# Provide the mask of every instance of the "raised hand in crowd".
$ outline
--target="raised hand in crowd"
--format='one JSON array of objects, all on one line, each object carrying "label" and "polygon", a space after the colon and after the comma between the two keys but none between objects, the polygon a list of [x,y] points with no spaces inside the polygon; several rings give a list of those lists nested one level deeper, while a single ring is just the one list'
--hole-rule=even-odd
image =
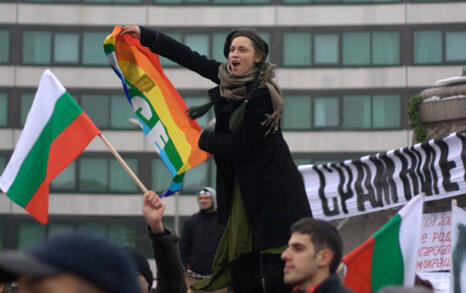
[{"label": "raised hand in crowd", "polygon": [[152,233],[161,233],[165,230],[162,222],[162,218],[166,207],[160,197],[153,191],[149,191],[144,194],[143,213],[145,219],[147,223],[150,228]]}]

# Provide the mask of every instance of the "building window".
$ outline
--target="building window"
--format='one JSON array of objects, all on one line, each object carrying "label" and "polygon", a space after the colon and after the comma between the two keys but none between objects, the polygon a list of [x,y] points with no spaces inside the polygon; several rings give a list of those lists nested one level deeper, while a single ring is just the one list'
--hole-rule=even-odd
[{"label": "building window", "polygon": [[49,3],[53,2],[58,3],[83,3],[88,4],[86,3],[93,4],[136,4],[141,3],[141,0],[23,0],[24,2],[41,3]]},{"label": "building window", "polygon": [[81,232],[84,233],[90,233],[96,235],[105,236],[106,233],[106,229],[104,224],[103,226],[102,224],[95,221],[82,221],[76,225],[76,229]]},{"label": "building window", "polygon": [[195,193],[201,189],[202,187],[210,185],[209,178],[209,166],[211,162],[210,160],[202,163],[194,168],[187,171],[184,178],[181,193]]},{"label": "building window", "polygon": [[[212,53],[219,51],[213,45],[219,46],[218,39],[222,34],[216,33],[218,34],[198,33],[186,33],[168,32],[167,35],[191,48],[193,51],[197,51],[199,54],[204,55],[210,58],[214,58]],[[168,59],[164,57],[160,56],[162,66],[167,67],[179,67],[179,65]],[[217,57],[222,57],[223,55],[214,54]],[[223,53],[223,46],[220,52]],[[212,41],[212,50],[211,47],[211,39]]]},{"label": "building window", "polygon": [[108,65],[108,61],[105,55],[103,48],[103,42],[109,33],[107,32],[83,32],[83,43],[82,47],[83,53],[83,65]]},{"label": "building window", "polygon": [[78,101],[82,108],[97,126],[102,129],[134,129],[138,127],[128,121],[131,118],[135,118],[135,115],[131,108],[125,95],[121,94],[82,94]]},{"label": "building window", "polygon": [[[83,0],[84,3],[90,3],[115,4],[134,4],[141,3],[141,0]],[[73,0],[71,1],[75,1],[77,0]],[[64,0],[60,0],[62,1]],[[65,0],[67,1],[69,0]]]},{"label": "building window", "polygon": [[76,167],[77,165],[76,161],[74,161],[64,169],[51,183],[52,190],[57,191],[71,191],[76,190]]},{"label": "building window", "polygon": [[126,247],[124,246],[136,247],[137,245],[137,231],[134,226],[135,225],[119,224],[110,223],[108,224],[107,225],[107,232],[108,237],[112,239],[116,242],[121,246]]},{"label": "building window", "polygon": [[54,62],[59,63],[79,63],[79,35],[76,33],[56,33],[54,40]]},{"label": "building window", "polygon": [[184,43],[194,51],[196,51],[201,55],[210,56],[209,40],[209,36],[204,34],[190,34],[185,36]]},{"label": "building window", "polygon": [[312,0],[282,0],[284,4],[308,4],[312,2]]},{"label": "building window", "polygon": [[339,111],[339,99],[336,97],[316,97],[314,107],[314,123],[315,127],[320,128],[327,127],[331,128],[340,126],[339,125],[340,116]]},{"label": "building window", "polygon": [[313,3],[317,4],[328,3],[346,3],[350,4],[357,3],[369,3],[390,2],[400,2],[400,0],[283,0],[281,1],[285,4],[309,4]]},{"label": "building window", "polygon": [[[123,167],[117,160],[113,158],[109,160],[109,176],[110,174],[109,183],[109,190],[113,191],[122,192],[137,192],[138,190],[136,184],[132,179],[127,172]],[[137,159],[131,158],[126,158],[125,161],[130,168],[133,172],[137,173],[138,169],[138,163]]]},{"label": "building window", "polygon": [[2,40],[0,43],[0,64],[8,63],[10,59],[10,34],[9,30],[1,29],[0,30],[0,39]]},{"label": "building window", "polygon": [[108,182],[108,173],[107,158],[80,158],[79,189],[84,192],[91,192],[93,191],[102,192],[107,190]]},{"label": "building window", "polygon": [[23,40],[22,59],[23,63],[28,64],[50,64],[51,60],[51,33],[46,31],[23,31]]},{"label": "building window", "polygon": [[109,127],[110,121],[110,111],[109,107],[110,101],[110,95],[90,94],[83,94],[80,99],[80,104],[82,108],[94,123],[100,128],[104,128]]},{"label": "building window", "polygon": [[222,62],[226,61],[226,59],[223,53],[223,49],[225,40],[227,35],[227,32],[222,32],[220,33],[213,33],[212,36],[212,53],[211,57],[216,60],[220,62]]},{"label": "building window", "polygon": [[217,175],[217,169],[215,161],[212,159],[211,158],[210,169],[210,179],[209,186],[215,189],[218,187],[216,187]]},{"label": "building window", "polygon": [[[199,54],[204,55],[210,58],[213,58],[212,53],[218,49],[210,47],[213,39],[215,41],[214,34],[204,33],[189,33],[169,32],[165,33],[165,34],[182,43],[190,47],[193,51],[197,51]],[[179,67],[179,65],[172,61],[167,58],[160,56],[160,61],[162,66],[167,67]],[[223,52],[223,46],[222,48],[220,52]],[[219,43],[214,43],[217,45]]]},{"label": "building window", "polygon": [[388,31],[390,32],[372,32],[372,65],[392,65],[400,63],[400,33],[398,32]]},{"label": "building window", "polygon": [[77,3],[102,4],[136,4],[141,3],[141,0],[23,0],[24,2],[45,3],[55,2],[56,3]]},{"label": "building window", "polygon": [[[135,183],[118,162],[112,158],[97,158],[85,157],[79,159],[79,191],[84,192],[99,192],[134,193],[138,191]],[[138,168],[138,160],[131,158],[124,158],[129,167],[137,174]]]},{"label": "building window", "polygon": [[78,32],[74,33],[70,32],[33,31],[25,30],[22,35],[22,42],[23,46],[22,53],[22,64],[45,65],[76,65],[101,66],[108,65],[108,61],[105,56],[102,43],[109,32]]},{"label": "building window", "polygon": [[271,0],[154,0],[155,3],[160,4],[181,4],[179,5],[188,4],[228,4],[232,5],[237,4],[266,4],[270,3]]},{"label": "building window", "polygon": [[283,116],[283,128],[291,130],[306,129],[310,129],[312,126],[312,117],[311,96],[288,96],[288,94],[285,98],[285,104]]},{"label": "building window", "polygon": [[456,61],[465,62],[466,60],[466,30],[461,32],[446,32],[446,61],[449,62],[451,61],[456,62]]},{"label": "building window", "polygon": [[86,233],[90,233],[104,237],[107,237],[118,243],[121,246],[127,246],[136,247],[137,243],[137,230],[133,225],[121,223],[106,223],[102,221],[83,221],[75,224],[75,229],[80,232]]},{"label": "building window", "polygon": [[0,127],[5,127],[7,126],[8,116],[8,95],[9,94],[0,92]]},{"label": "building window", "polygon": [[5,170],[7,159],[6,161],[6,157],[4,155],[0,155],[0,170],[2,170],[1,174],[2,173],[3,173],[4,168]]},{"label": "building window", "polygon": [[417,30],[413,32],[413,46],[414,64],[462,64],[466,61],[466,31],[453,31],[431,30]]},{"label": "building window", "polygon": [[283,47],[284,53],[284,58],[283,62],[285,66],[307,66],[311,65],[311,34],[307,33],[285,33],[283,41],[285,46]]},{"label": "building window", "polygon": [[348,129],[384,129],[399,128],[401,125],[401,99],[399,95],[393,94],[376,94],[374,95],[349,95],[343,96],[343,128]]},{"label": "building window", "polygon": [[138,235],[139,231],[137,227],[138,223],[134,221],[110,220],[106,219],[84,220],[63,220],[51,219],[46,227],[32,220],[24,220],[18,221],[17,237],[18,241],[17,245],[20,249],[29,247],[51,236],[68,231],[76,231],[81,233],[98,235],[102,237],[106,237],[111,239],[116,242],[121,246],[126,246],[137,247],[138,243]]},{"label": "building window", "polygon": [[344,65],[370,65],[370,32],[348,32],[343,34],[343,57],[342,55]]},{"label": "building window", "polygon": [[20,121],[19,122],[19,126],[22,128],[24,126],[27,116],[32,105],[32,104],[34,97],[34,93],[30,92],[28,93],[21,93],[20,96],[20,110],[19,117]]},{"label": "building window", "polygon": [[309,158],[297,158],[293,157],[294,163],[295,161],[296,166],[312,164],[312,160]]},{"label": "building window", "polygon": [[3,227],[4,225],[3,220],[0,219],[0,249],[3,249],[5,245],[4,244],[4,231]]},{"label": "building window", "polygon": [[373,118],[373,128],[397,128],[401,127],[401,96],[394,94],[379,94],[377,95],[373,95],[373,104],[372,108]]},{"label": "building window", "polygon": [[368,32],[353,31],[353,32],[318,33],[312,34],[308,32],[285,32],[283,35],[283,65],[292,67],[325,66],[377,66],[396,65],[400,64],[400,33],[396,31]]},{"label": "building window", "polygon": [[286,95],[282,126],[285,130],[338,129],[353,129],[357,130],[362,129],[392,129],[401,127],[401,97],[397,94],[351,94],[353,95],[333,96],[322,96],[314,97],[303,95]]},{"label": "building window", "polygon": [[[215,163],[210,159],[207,160],[194,168],[187,171],[185,174],[180,193],[183,194],[190,194],[195,193],[205,186],[211,186],[215,187],[216,169],[211,166]],[[167,190],[173,178],[168,169],[160,158],[157,158],[152,161],[152,173],[151,184],[158,193]]]},{"label": "building window", "polygon": [[371,127],[371,97],[368,95],[356,95],[352,96],[343,96],[343,127],[353,129],[367,129]]},{"label": "building window", "polygon": [[[204,55],[219,62],[225,62],[226,59],[223,53],[224,42],[228,32],[212,32],[214,33],[198,32],[183,33],[179,32],[165,32],[163,33],[178,41],[190,47],[193,51],[197,51],[199,54]],[[172,61],[160,55],[160,62],[163,67],[179,67],[179,65]],[[271,36],[269,32],[259,32],[260,36],[269,44]],[[269,54],[270,56],[270,49]]]},{"label": "building window", "polygon": [[151,186],[159,193],[163,192],[163,191],[167,190],[173,178],[168,169],[161,159],[159,158],[155,158],[152,162],[151,182]]},{"label": "building window", "polygon": [[133,112],[126,96],[122,94],[111,95],[110,104],[110,127],[116,129],[134,129],[135,125],[129,123],[129,119],[135,117],[135,113]]},{"label": "building window", "polygon": [[47,229],[48,227],[48,237],[50,237],[54,235],[66,232],[74,230],[73,229],[73,225],[70,223],[64,223],[53,220],[50,220]]},{"label": "building window", "polygon": [[28,248],[41,241],[46,238],[46,227],[39,223],[34,221],[27,221],[23,222],[20,222],[18,226],[17,237],[18,245],[17,245],[19,249],[23,249]]},{"label": "building window", "polygon": [[315,65],[336,64],[339,62],[339,55],[338,51],[339,43],[339,39],[337,34],[316,34],[314,39]]},{"label": "building window", "polygon": [[424,31],[414,31],[414,64],[438,64],[442,62],[442,32],[439,30],[428,30]]}]

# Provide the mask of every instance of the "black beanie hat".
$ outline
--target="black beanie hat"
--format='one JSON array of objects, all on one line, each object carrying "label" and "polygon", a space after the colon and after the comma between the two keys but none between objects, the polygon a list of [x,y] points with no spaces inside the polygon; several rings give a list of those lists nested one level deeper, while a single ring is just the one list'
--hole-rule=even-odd
[{"label": "black beanie hat", "polygon": [[263,54],[263,60],[267,57],[269,48],[268,49],[268,44],[263,40],[255,29],[249,28],[243,28],[241,29],[237,29],[232,31],[227,35],[224,46],[224,56],[228,59],[229,52],[231,43],[233,39],[239,36],[245,36],[252,40],[262,52]]}]

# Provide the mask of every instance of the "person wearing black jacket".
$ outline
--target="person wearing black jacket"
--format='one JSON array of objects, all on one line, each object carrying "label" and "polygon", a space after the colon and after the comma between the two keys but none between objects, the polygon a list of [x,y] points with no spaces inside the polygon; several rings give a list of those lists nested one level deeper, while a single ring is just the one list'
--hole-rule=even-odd
[{"label": "person wearing black jacket", "polygon": [[149,191],[144,194],[143,209],[143,214],[148,226],[148,230],[152,243],[157,270],[157,285],[154,293],[186,293],[187,289],[184,278],[184,272],[177,244],[179,238],[164,226],[162,220],[166,206],[154,191]]},{"label": "person wearing black jacket", "polygon": [[[188,287],[201,279],[210,277],[212,264],[213,260],[218,244],[223,233],[224,227],[217,222],[216,201],[216,191],[212,188],[208,187],[204,187],[199,191],[197,199],[200,210],[185,221],[183,227],[180,239],[179,246],[181,256],[186,273],[186,282]],[[227,289],[222,289],[214,292],[225,292]]]},{"label": "person wearing black jacket", "polygon": [[210,102],[202,106],[191,108],[189,112],[191,118],[201,117],[213,105],[216,118],[215,129],[202,131],[198,144],[200,148],[214,155],[217,168],[217,192],[218,216],[220,223],[226,227],[214,261],[214,271],[209,281],[196,283],[196,289],[215,289],[225,287],[231,280],[234,292],[263,292],[263,285],[266,292],[292,292],[283,282],[283,263],[279,255],[284,249],[289,238],[289,226],[302,217],[312,216],[302,177],[293,160],[280,128],[280,123],[283,106],[283,95],[281,89],[273,80],[276,66],[267,62],[268,45],[254,29],[238,29],[229,33],[226,39],[223,52],[228,61],[223,63],[207,58],[160,32],[137,26],[124,27],[122,34],[129,33],[140,40],[141,45],[148,47],[151,51],[167,58],[197,73],[218,85],[208,91]]},{"label": "person wearing black jacket", "polygon": [[304,218],[292,225],[291,230],[292,234],[288,244],[288,248],[282,253],[281,257],[285,261],[284,278],[284,283],[295,286],[293,293],[354,293],[351,290],[343,286],[336,272],[341,261],[343,250],[342,241],[337,229],[328,222],[311,218]]}]

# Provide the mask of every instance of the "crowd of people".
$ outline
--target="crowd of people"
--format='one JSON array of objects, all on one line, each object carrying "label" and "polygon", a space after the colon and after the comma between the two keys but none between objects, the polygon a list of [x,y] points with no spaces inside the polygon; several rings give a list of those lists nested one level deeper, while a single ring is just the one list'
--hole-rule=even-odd
[{"label": "crowd of people", "polygon": [[[54,292],[85,293],[141,292],[172,293],[188,293],[185,277],[186,271],[186,262],[182,260],[177,244],[179,238],[162,224],[165,205],[155,192],[149,191],[144,196],[143,213],[147,226],[148,234],[152,242],[157,269],[156,288],[152,290],[153,284],[152,272],[145,257],[132,248],[120,247],[108,239],[92,235],[68,232],[53,236],[29,249],[22,251],[1,251],[0,256],[0,283],[16,282],[17,292],[26,293]],[[343,286],[336,272],[341,260],[343,251],[342,241],[336,228],[326,221],[305,217],[292,225],[290,229],[291,236],[287,247],[281,255],[284,265],[284,284],[290,286],[295,293],[347,293],[354,292]],[[424,288],[414,288],[388,287],[382,292],[434,292]],[[3,283],[0,289],[5,288]],[[246,291],[233,291],[237,293]]]},{"label": "crowd of people", "polygon": [[283,109],[283,93],[273,79],[276,66],[267,61],[269,46],[254,29],[236,29],[227,35],[223,52],[227,61],[222,63],[200,55],[183,44],[158,31],[138,26],[126,26],[121,34],[130,34],[155,53],[168,58],[214,82],[217,86],[208,91],[210,103],[190,108],[188,113],[193,120],[201,116],[213,106],[216,119],[215,128],[201,131],[199,147],[213,155],[217,166],[217,192],[211,188],[202,188],[197,197],[200,210],[185,222],[178,247],[179,237],[162,225],[165,203],[152,190],[144,194],[143,213],[153,248],[157,267],[156,286],[153,290],[153,276],[146,259],[133,249],[121,247],[106,239],[86,234],[70,233],[56,235],[25,251],[4,251],[0,253],[0,282],[7,283],[16,282],[21,293],[54,292],[86,293],[101,292],[147,292],[170,293],[226,291],[231,290],[236,293],[275,293],[300,292],[304,293],[353,292],[343,286],[336,272],[343,254],[342,241],[336,228],[327,222],[313,219],[301,176],[293,160],[280,128],[280,122]]}]

